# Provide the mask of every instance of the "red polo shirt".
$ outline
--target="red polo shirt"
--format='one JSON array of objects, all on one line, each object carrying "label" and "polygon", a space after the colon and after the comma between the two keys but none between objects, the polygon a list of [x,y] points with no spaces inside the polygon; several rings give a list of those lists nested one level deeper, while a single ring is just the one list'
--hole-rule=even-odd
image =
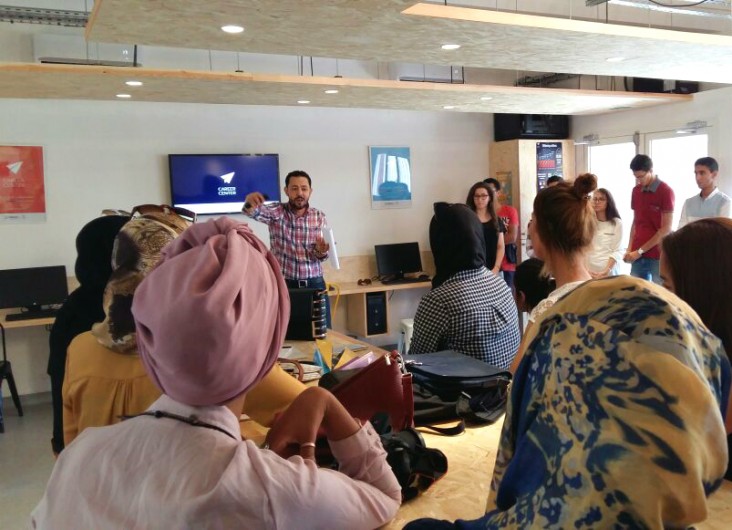
[{"label": "red polo shirt", "polygon": [[[674,209],[674,192],[668,185],[656,177],[649,186],[645,187],[638,185],[634,187],[632,194],[631,207],[634,211],[634,237],[631,242],[629,251],[634,251],[643,246],[660,228],[663,213],[672,213]],[[660,250],[658,245],[649,249],[644,247],[643,257],[654,259],[660,259]]]},{"label": "red polo shirt", "polygon": [[[519,220],[517,210],[511,206],[507,205],[502,205],[496,215],[501,218],[508,232],[509,226],[518,226]],[[508,271],[516,271],[516,264],[508,262],[504,254],[504,256],[501,267],[501,270]],[[517,233],[517,241],[520,241],[520,233]]]}]

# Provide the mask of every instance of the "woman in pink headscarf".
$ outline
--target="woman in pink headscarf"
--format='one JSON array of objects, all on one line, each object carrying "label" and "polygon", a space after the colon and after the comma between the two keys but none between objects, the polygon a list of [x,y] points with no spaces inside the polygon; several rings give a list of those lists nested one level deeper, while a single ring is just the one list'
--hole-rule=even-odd
[{"label": "woman in pink headscarf", "polygon": [[[274,257],[246,225],[222,218],[192,227],[164,250],[162,263],[138,286],[133,304],[139,351],[148,374],[164,394],[143,414],[113,426],[87,430],[59,457],[43,498],[32,514],[34,528],[377,528],[392,518],[400,505],[401,489],[385,459],[385,451],[369,423],[361,427],[328,391],[310,387],[295,400],[270,431],[265,450],[239,436],[239,418],[249,390],[268,373],[275,362],[285,334],[289,313],[287,290]],[[319,429],[326,435],[341,471],[318,469],[314,461],[314,439]]]}]

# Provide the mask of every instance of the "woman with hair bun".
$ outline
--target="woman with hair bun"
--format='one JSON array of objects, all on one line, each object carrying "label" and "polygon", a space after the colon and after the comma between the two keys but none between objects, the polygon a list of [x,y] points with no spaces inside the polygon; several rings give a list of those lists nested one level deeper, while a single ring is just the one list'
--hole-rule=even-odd
[{"label": "woman with hair bun", "polygon": [[[596,229],[596,217],[591,205],[591,194],[597,187],[597,177],[589,172],[578,176],[573,183],[563,182],[540,191],[534,201],[529,232],[534,248],[534,256],[545,262],[545,273],[555,278],[557,288],[531,311],[527,328],[524,336],[528,335],[530,328],[540,321],[544,313],[561,298],[592,277],[587,268],[587,253],[593,240]],[[517,369],[527,345],[522,343],[511,367],[512,374]]]}]

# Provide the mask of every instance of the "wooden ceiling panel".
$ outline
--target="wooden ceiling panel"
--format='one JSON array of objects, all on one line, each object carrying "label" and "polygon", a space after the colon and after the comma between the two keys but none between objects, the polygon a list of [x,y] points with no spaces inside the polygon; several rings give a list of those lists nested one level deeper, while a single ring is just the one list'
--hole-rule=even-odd
[{"label": "wooden ceiling panel", "polygon": [[[732,83],[732,37],[556,18],[422,3],[405,0],[210,0],[97,0],[86,33],[94,41],[353,59],[407,62],[530,71],[659,78]],[[224,24],[238,24],[247,28],[243,34],[229,35],[219,29]],[[463,45],[458,51],[443,51],[440,45],[453,42]],[[625,57],[623,62],[606,62],[609,57]]]},{"label": "wooden ceiling panel", "polygon": [[[693,97],[683,95],[475,85],[402,82],[398,81],[240,73],[221,73],[202,71],[159,70],[135,68],[8,63],[0,65],[0,98],[29,98],[117,100],[117,93],[130,93],[132,101],[298,106],[297,100],[310,100],[310,106],[353,108],[378,108],[443,112],[446,105],[454,106],[454,111],[492,113],[596,114],[616,110],[687,101]],[[142,81],[143,87],[127,87],[124,82],[132,79]],[[325,89],[339,89],[339,94],[325,94]]]}]

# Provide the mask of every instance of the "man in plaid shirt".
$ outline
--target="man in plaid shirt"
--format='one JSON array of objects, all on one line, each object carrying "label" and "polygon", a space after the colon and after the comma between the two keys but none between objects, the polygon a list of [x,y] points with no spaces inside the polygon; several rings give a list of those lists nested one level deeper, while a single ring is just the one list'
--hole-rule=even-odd
[{"label": "man in plaid shirt", "polygon": [[[329,247],[323,237],[323,230],[327,225],[325,214],[309,205],[309,200],[312,190],[310,176],[304,171],[296,170],[286,174],[284,190],[289,199],[287,203],[276,203],[264,204],[265,198],[260,192],[252,192],[246,196],[243,211],[245,215],[268,225],[269,229],[271,251],[279,262],[288,288],[309,288],[326,289],[321,263],[327,259]],[[329,300],[326,295],[326,317],[328,328],[331,324]]]}]

